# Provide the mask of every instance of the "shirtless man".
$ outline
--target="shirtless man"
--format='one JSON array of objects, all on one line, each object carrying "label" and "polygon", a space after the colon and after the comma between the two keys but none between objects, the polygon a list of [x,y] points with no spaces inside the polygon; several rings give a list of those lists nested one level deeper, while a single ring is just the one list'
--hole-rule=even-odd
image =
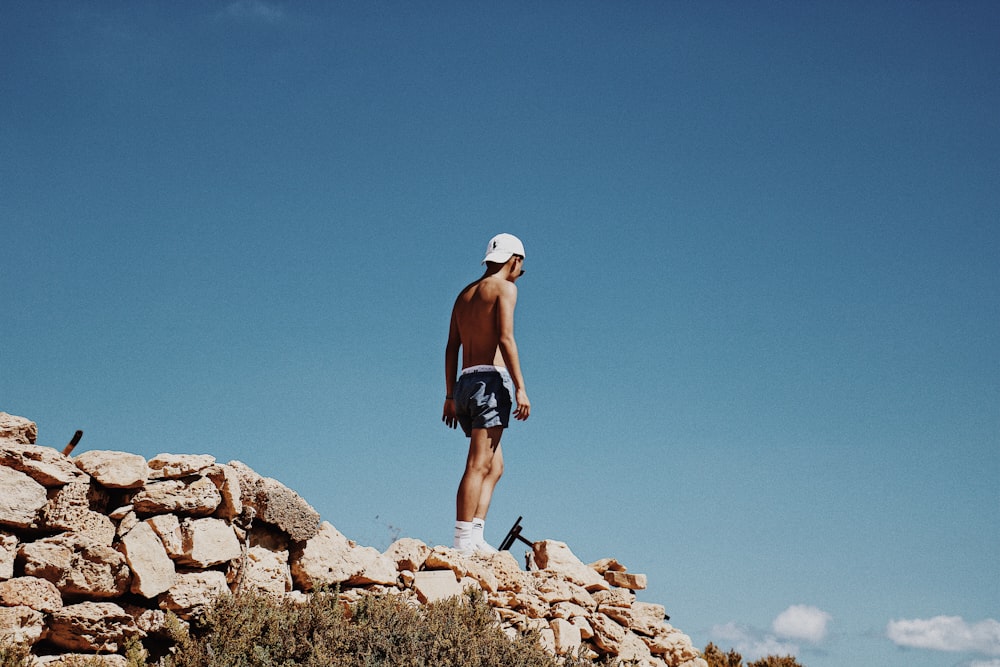
[{"label": "shirtless man", "polygon": [[[524,421],[530,416],[530,403],[526,393],[514,336],[514,312],[517,296],[516,280],[523,274],[524,248],[520,240],[509,234],[499,234],[490,240],[483,263],[487,266],[484,276],[463,289],[456,299],[451,316],[445,359],[446,391],[442,421],[452,429],[459,424],[470,441],[466,467],[458,490],[454,547],[467,555],[476,551],[496,552],[483,538],[484,525],[494,488],[503,472],[503,459],[500,441],[513,407],[515,419]],[[462,348],[462,373],[458,374],[458,352]]]}]

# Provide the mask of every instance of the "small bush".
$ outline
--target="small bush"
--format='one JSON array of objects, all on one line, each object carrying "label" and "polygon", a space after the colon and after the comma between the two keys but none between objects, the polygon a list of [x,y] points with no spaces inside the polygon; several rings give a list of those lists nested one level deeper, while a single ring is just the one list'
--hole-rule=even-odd
[{"label": "small bush", "polygon": [[[716,646],[710,642],[703,651],[703,657],[710,667],[743,667],[741,654],[731,649],[728,653],[724,653]],[[776,656],[770,655],[755,661],[747,663],[746,667],[804,667],[792,656]]]},{"label": "small bush", "polygon": [[749,663],[746,667],[804,667],[792,655],[785,656],[767,656],[759,660]]},{"label": "small bush", "polygon": [[[179,640],[176,653],[165,660],[168,667],[472,667],[557,667],[556,659],[539,646],[537,633],[525,633],[512,641],[500,628],[493,610],[479,592],[415,608],[396,596],[366,596],[349,610],[334,592],[311,595],[307,603],[282,602],[252,593],[220,597],[208,611],[202,622]],[[572,656],[563,663],[567,667],[591,667],[597,663]]]},{"label": "small bush", "polygon": [[31,664],[29,661],[30,650],[28,646],[16,643],[4,637],[0,642],[0,667],[26,667]]}]

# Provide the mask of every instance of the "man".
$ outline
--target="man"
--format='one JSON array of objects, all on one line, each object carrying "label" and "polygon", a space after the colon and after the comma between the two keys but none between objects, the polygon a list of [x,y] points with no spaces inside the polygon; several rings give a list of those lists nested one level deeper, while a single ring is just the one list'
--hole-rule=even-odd
[{"label": "man", "polygon": [[[494,488],[503,472],[503,458],[500,443],[503,431],[508,426],[512,406],[515,418],[524,421],[530,416],[530,403],[524,386],[514,334],[514,312],[517,296],[516,280],[523,274],[524,248],[520,240],[509,234],[499,234],[490,240],[483,263],[487,267],[483,277],[462,289],[455,302],[451,317],[445,359],[446,391],[442,421],[452,429],[459,424],[470,441],[466,467],[458,490],[454,547],[465,554],[496,551],[483,538],[484,525]],[[462,348],[462,373],[458,374],[458,352]]]}]

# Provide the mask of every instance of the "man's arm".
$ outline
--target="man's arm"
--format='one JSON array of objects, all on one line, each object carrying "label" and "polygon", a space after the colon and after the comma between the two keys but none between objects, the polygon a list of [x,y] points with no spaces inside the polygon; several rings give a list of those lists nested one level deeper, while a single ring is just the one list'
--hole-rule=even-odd
[{"label": "man's arm", "polygon": [[499,337],[499,346],[505,365],[510,373],[516,389],[515,397],[516,407],[514,415],[517,420],[526,420],[530,414],[530,402],[527,395],[520,367],[518,351],[514,335],[514,313],[517,297],[517,287],[512,283],[504,281],[497,305],[497,322]]},{"label": "man's arm", "polygon": [[458,369],[458,358],[461,341],[454,310],[453,310],[450,322],[448,339],[445,354],[445,368],[446,390],[442,420],[449,428],[457,428],[457,417],[453,398]]}]

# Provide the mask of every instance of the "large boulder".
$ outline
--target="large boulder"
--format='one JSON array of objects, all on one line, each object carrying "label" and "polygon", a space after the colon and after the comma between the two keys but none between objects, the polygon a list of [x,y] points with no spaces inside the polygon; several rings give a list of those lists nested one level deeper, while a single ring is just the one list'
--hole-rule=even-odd
[{"label": "large boulder", "polygon": [[162,541],[148,522],[139,522],[122,538],[120,547],[133,574],[130,591],[148,598],[153,598],[166,591],[174,584],[176,575],[174,563],[168,555]]},{"label": "large boulder", "polygon": [[26,606],[37,611],[49,613],[61,608],[63,604],[60,592],[50,581],[35,577],[18,577],[0,583],[0,605],[5,607]]},{"label": "large boulder", "polygon": [[578,559],[564,542],[552,540],[543,540],[533,544],[534,561],[539,568],[550,571],[574,583],[584,587],[591,592],[610,589],[610,586],[598,572]]},{"label": "large boulder", "polygon": [[215,464],[216,458],[210,455],[195,455],[162,453],[151,459],[148,463],[152,478],[159,479],[177,479],[201,473]]},{"label": "large boulder", "polygon": [[273,551],[261,546],[251,546],[247,551],[246,557],[237,576],[240,590],[253,590],[258,592],[269,593],[280,596],[292,590],[293,582],[290,571],[288,551]]},{"label": "large boulder", "polygon": [[27,528],[33,526],[38,520],[42,509],[46,504],[48,499],[45,487],[24,473],[5,466],[0,466],[0,525],[18,528]]},{"label": "large boulder", "polygon": [[81,453],[74,460],[76,466],[88,474],[96,481],[104,487],[114,489],[125,489],[138,488],[144,485],[149,475],[149,468],[144,457],[134,454],[124,452],[103,450],[92,450]]},{"label": "large boulder", "polygon": [[180,524],[182,551],[177,558],[178,563],[196,568],[205,569],[236,559],[241,555],[240,543],[231,525],[221,519],[211,518],[204,518],[193,520],[186,520]]},{"label": "large boulder", "polygon": [[18,470],[27,474],[39,483],[49,487],[62,485],[84,476],[72,463],[69,459],[56,450],[48,447],[13,442],[0,440],[0,464]]},{"label": "large boulder", "polygon": [[358,575],[365,569],[366,563],[353,543],[344,536],[330,523],[324,521],[318,534],[300,546],[296,546],[291,552],[291,573],[296,584],[305,591],[310,591],[326,586],[341,584]]},{"label": "large boulder", "polygon": [[171,611],[184,620],[189,620],[202,614],[218,596],[228,594],[229,590],[225,573],[215,570],[200,571],[178,573],[174,585],[167,591],[158,597],[158,606],[165,611]]},{"label": "large boulder", "polygon": [[0,581],[12,578],[14,575],[14,567],[19,545],[19,540],[15,534],[0,530]]},{"label": "large boulder", "polygon": [[396,540],[383,554],[394,562],[398,570],[409,570],[415,572],[420,570],[431,551],[429,547],[419,540],[412,538],[403,538]]},{"label": "large boulder", "polygon": [[116,598],[127,591],[130,578],[130,571],[123,555],[117,551],[79,534],[65,533],[22,545],[18,555],[24,560],[24,575],[39,577],[50,581],[65,595],[78,595],[97,599]]},{"label": "large boulder", "polygon": [[92,602],[88,601],[64,607],[52,613],[49,622],[49,641],[62,649],[89,652],[118,652],[127,638],[141,634],[133,619],[120,605],[109,602]]},{"label": "large boulder", "polygon": [[111,546],[116,535],[116,528],[108,515],[90,510],[92,491],[91,483],[84,475],[80,480],[71,482],[57,489],[50,489],[48,493],[49,499],[42,511],[41,525],[47,530],[69,531],[83,534],[106,546]]},{"label": "large boulder", "polygon": [[188,477],[148,482],[132,499],[133,509],[140,514],[154,514],[177,513],[195,516],[206,516],[212,514],[222,501],[222,496],[215,484],[209,478],[198,475]]},{"label": "large boulder", "polygon": [[254,509],[256,518],[278,527],[286,533],[295,541],[303,542],[312,538],[320,532],[320,514],[297,493],[274,479],[263,477],[244,464],[238,461],[231,461],[228,465],[235,470],[239,479],[242,504]]},{"label": "large boulder", "polygon": [[25,418],[9,414],[5,412],[0,412],[0,442],[6,442],[24,444],[35,444],[37,437],[37,425],[33,422]]},{"label": "large boulder", "polygon": [[0,643],[7,642],[18,644],[34,645],[44,637],[46,629],[44,614],[27,606],[21,605],[12,607],[0,607]]}]

